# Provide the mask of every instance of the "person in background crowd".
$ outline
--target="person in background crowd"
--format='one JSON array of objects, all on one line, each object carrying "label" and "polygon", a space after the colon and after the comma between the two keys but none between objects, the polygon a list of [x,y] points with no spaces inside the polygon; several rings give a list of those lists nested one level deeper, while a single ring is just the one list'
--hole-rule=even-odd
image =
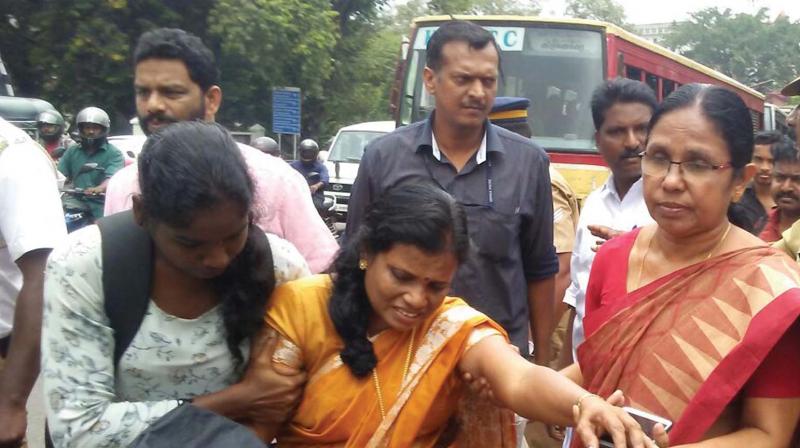
[{"label": "person in background crowd", "polygon": [[[58,169],[64,175],[74,188],[80,189],[89,194],[100,195],[106,192],[109,181],[112,176],[124,167],[124,158],[120,150],[108,142],[107,138],[110,127],[110,119],[105,111],[96,107],[88,107],[77,113],[76,120],[80,143],[69,147],[58,162]],[[95,198],[85,197],[81,200],[88,206],[94,219],[100,219],[103,215],[105,199],[101,196]],[[84,169],[87,164],[97,164],[96,168],[88,170]]]},{"label": "person in background crowd", "polygon": [[[146,32],[140,38],[134,52],[134,85],[137,113],[143,131],[148,135],[165,126],[179,121],[198,120],[213,122],[222,101],[222,91],[218,85],[219,77],[213,54],[198,37],[179,29],[160,28]],[[320,272],[327,268],[339,246],[313,206],[306,181],[286,164],[247,145],[239,145],[257,187],[253,211],[258,225],[264,230],[284,238],[293,243],[305,258],[313,272]],[[106,213],[110,214],[132,208],[132,196],[138,192],[137,165],[133,164],[120,171],[111,181],[106,197]]]},{"label": "person in background crowd", "polygon": [[299,395],[304,376],[278,375],[267,365],[256,375],[242,376],[252,350],[251,342],[263,326],[263,312],[275,285],[311,274],[304,260],[290,242],[266,233],[255,225],[250,212],[256,191],[240,149],[226,130],[216,123],[187,121],[163,128],[148,138],[140,155],[138,175],[141,192],[134,195],[134,209],[112,217],[116,223],[125,222],[127,233],[142,232],[153,248],[149,262],[152,267],[151,289],[139,326],[115,363],[117,331],[108,312],[103,272],[115,266],[103,266],[103,245],[112,243],[96,224],[71,233],[68,240],[54,250],[47,264],[42,351],[43,384],[49,426],[55,447],[126,447],[150,425],[186,401],[232,419],[257,418],[272,422],[283,421]]},{"label": "person in background crowd", "polygon": [[40,142],[54,160],[58,160],[63,154],[67,148],[75,144],[66,133],[66,127],[64,119],[58,111],[54,110],[47,110],[40,113],[37,118],[37,128]]},{"label": "person in background crowd", "polygon": [[622,390],[633,407],[674,422],[668,437],[660,427],[653,434],[661,447],[797,447],[792,439],[800,417],[800,323],[800,267],[746,231],[731,224],[726,215],[732,199],[743,191],[756,169],[752,161],[753,135],[750,111],[738,94],[718,86],[691,84],[682,86],[665,99],[653,116],[642,162],[645,201],[656,224],[639,228],[602,245],[593,264],[586,297],[585,341],[578,349],[578,363],[563,372],[591,392],[601,394]]},{"label": "person in background crowd", "polygon": [[785,137],[777,131],[763,131],[756,134],[754,139],[755,143],[752,162],[758,170],[751,183],[737,203],[747,212],[750,228],[739,226],[756,235],[760,233],[766,224],[769,212],[774,208],[775,202],[772,195],[772,172],[774,164],[773,147]]},{"label": "person in background crowd", "polygon": [[319,160],[319,145],[312,139],[303,139],[298,146],[299,160],[291,161],[290,166],[297,171],[307,180],[314,204],[317,209],[321,210],[323,206],[324,196],[324,190],[329,182],[329,175],[326,165]]},{"label": "person in background crowd", "polygon": [[40,335],[41,331],[44,269],[49,252],[66,236],[66,227],[58,192],[56,168],[45,152],[23,131],[0,118],[0,447],[19,447],[23,442],[27,425],[26,402],[39,372]]},{"label": "person in background crowd", "polygon": [[773,145],[774,164],[771,189],[772,195],[776,205],[770,212],[763,230],[758,236],[766,242],[774,242],[781,239],[781,234],[792,226],[800,217],[800,154],[794,147],[794,143],[787,139]]},{"label": "person in background crowd", "polygon": [[[796,221],[792,226],[781,235],[781,239],[774,244],[775,247],[781,250],[794,259],[799,261],[800,255],[800,221]],[[782,94],[789,96],[800,96],[800,76],[782,89]],[[800,114],[800,105],[797,105],[787,119],[787,125],[794,127],[796,131],[800,131],[800,117],[797,116]],[[797,148],[800,152],[800,132],[795,132],[794,137]]]},{"label": "person in background crowd", "polygon": [[267,154],[280,158],[281,154],[280,149],[277,142],[273,139],[269,137],[263,136],[257,138],[253,140],[252,145],[255,148]]},{"label": "person in background crowd", "polygon": [[571,351],[576,349],[583,341],[582,321],[584,313],[584,302],[589,275],[598,243],[620,233],[652,222],[642,194],[641,167],[639,156],[643,150],[649,121],[657,105],[655,94],[646,84],[628,79],[619,78],[607,81],[596,88],[591,101],[591,110],[595,128],[595,142],[600,153],[610,168],[611,174],[604,185],[590,194],[584,202],[577,228],[571,263],[571,283],[563,300],[574,310],[575,316],[572,323],[572,338]]}]

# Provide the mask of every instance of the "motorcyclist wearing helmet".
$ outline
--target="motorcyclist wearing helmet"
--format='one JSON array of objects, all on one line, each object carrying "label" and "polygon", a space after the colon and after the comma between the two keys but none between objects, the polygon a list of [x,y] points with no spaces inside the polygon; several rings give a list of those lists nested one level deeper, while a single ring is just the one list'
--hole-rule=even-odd
[{"label": "motorcyclist wearing helmet", "polygon": [[[124,159],[121,151],[106,141],[110,125],[109,115],[98,107],[87,107],[79,112],[76,118],[76,122],[80,143],[69,147],[59,161],[58,168],[67,178],[74,188],[79,188],[90,194],[100,194],[105,192],[109,178],[124,166]],[[86,201],[95,220],[103,216],[103,197],[97,197]],[[85,170],[87,164],[97,164],[95,169]]]},{"label": "motorcyclist wearing helmet", "polygon": [[47,110],[40,113],[37,118],[37,129],[40,142],[54,160],[59,159],[70,145],[75,144],[65,133],[65,122],[63,117],[57,110]]},{"label": "motorcyclist wearing helmet", "polygon": [[263,136],[257,138],[252,141],[252,146],[267,154],[280,158],[281,156],[280,150],[276,141],[269,137]]},{"label": "motorcyclist wearing helmet", "polygon": [[312,139],[305,139],[300,142],[298,149],[299,160],[292,161],[290,165],[308,180],[314,204],[317,209],[321,211],[324,201],[324,188],[329,182],[329,176],[328,171],[324,164],[318,160],[319,150],[318,144]]}]

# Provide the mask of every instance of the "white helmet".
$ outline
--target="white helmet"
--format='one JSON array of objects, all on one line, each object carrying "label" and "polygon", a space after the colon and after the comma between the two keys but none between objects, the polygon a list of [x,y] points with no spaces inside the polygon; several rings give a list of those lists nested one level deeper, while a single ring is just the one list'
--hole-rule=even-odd
[{"label": "white helmet", "polygon": [[[81,142],[86,147],[92,147],[96,148],[100,146],[108,134],[110,126],[110,120],[108,114],[102,109],[95,107],[88,107],[81,110],[76,117],[76,123]],[[93,124],[101,126],[103,129],[101,133],[97,135],[85,135],[82,126],[86,124]]]}]

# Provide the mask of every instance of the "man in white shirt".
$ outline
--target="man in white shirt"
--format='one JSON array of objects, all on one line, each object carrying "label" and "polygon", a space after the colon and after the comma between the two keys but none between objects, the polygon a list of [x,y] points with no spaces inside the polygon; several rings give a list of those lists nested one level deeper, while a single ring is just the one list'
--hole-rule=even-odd
[{"label": "man in white shirt", "polygon": [[47,257],[53,247],[66,237],[66,229],[58,189],[56,168],[44,149],[36,143],[24,132],[0,118],[0,423],[0,446],[17,446],[22,443],[26,428],[26,402],[39,370],[39,352],[42,312],[43,274]]},{"label": "man in white shirt", "polygon": [[595,138],[598,149],[611,170],[611,175],[603,186],[591,193],[586,199],[579,218],[571,264],[571,283],[565,295],[564,302],[573,308],[575,315],[572,331],[573,352],[584,339],[582,321],[585,309],[585,293],[597,245],[617,232],[625,232],[652,222],[643,198],[640,155],[644,148],[649,120],[657,105],[657,100],[651,88],[641,82],[619,78],[604,83],[595,90],[591,104],[596,133]]}]

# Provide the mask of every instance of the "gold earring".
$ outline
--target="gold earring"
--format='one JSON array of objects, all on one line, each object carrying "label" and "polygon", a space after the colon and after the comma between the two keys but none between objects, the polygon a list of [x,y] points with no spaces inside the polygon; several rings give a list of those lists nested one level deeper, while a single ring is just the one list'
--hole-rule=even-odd
[{"label": "gold earring", "polygon": [[360,259],[359,264],[359,268],[362,270],[366,270],[368,266],[367,261],[364,259]]}]

